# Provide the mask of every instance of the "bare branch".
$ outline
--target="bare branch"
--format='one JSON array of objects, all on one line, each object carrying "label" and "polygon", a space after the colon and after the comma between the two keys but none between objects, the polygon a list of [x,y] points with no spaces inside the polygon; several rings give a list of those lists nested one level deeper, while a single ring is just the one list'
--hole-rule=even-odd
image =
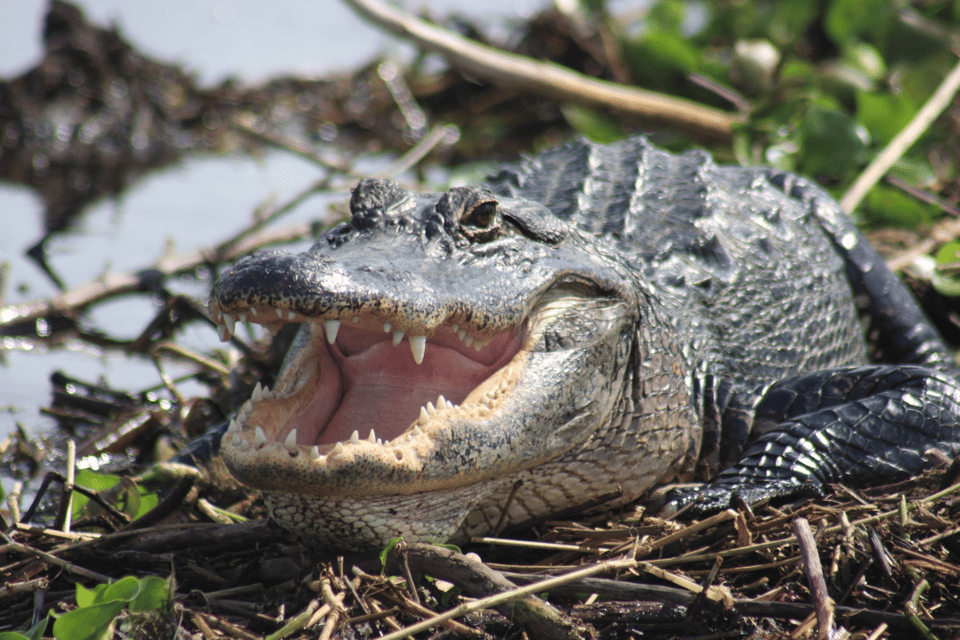
[{"label": "bare branch", "polygon": [[732,126],[739,121],[739,116],[676,97],[589,77],[557,64],[537,60],[480,44],[389,6],[377,0],[345,0],[359,15],[384,30],[412,41],[423,48],[440,54],[456,68],[475,77],[505,88],[587,106],[608,108],[637,117],[651,125],[673,128],[701,138],[729,142],[732,138]]}]

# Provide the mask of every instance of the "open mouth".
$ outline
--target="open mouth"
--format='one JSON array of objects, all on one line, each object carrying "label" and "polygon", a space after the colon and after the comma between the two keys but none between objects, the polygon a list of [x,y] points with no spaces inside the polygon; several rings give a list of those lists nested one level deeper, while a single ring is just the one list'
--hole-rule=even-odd
[{"label": "open mouth", "polygon": [[276,328],[286,322],[306,323],[280,373],[274,390],[258,386],[230,425],[224,443],[243,452],[281,445],[292,458],[303,455],[315,463],[334,462],[337,457],[354,458],[358,454],[389,453],[398,461],[427,445],[447,421],[481,418],[490,414],[513,383],[510,364],[522,348],[529,331],[529,320],[513,329],[490,335],[476,331],[463,322],[449,321],[429,331],[402,331],[369,313],[343,314],[341,318],[309,318],[294,312],[265,306],[252,306],[234,313],[212,312],[220,328],[221,339],[228,339],[238,319]]}]

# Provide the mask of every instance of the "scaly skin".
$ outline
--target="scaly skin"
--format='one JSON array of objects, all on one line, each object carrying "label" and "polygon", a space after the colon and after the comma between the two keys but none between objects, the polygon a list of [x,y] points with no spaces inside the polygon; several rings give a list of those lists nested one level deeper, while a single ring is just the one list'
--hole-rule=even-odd
[{"label": "scaly skin", "polygon": [[[272,390],[259,388],[231,424],[221,448],[227,464],[240,480],[263,491],[272,515],[282,526],[316,546],[357,549],[378,546],[399,535],[414,541],[488,532],[502,517],[507,524],[540,517],[620,489],[619,504],[634,500],[659,481],[716,474],[757,437],[778,440],[778,423],[794,417],[765,393],[779,380],[799,380],[778,387],[778,399],[808,372],[868,364],[853,289],[866,288],[872,316],[880,316],[900,359],[918,362],[944,385],[934,395],[949,405],[937,423],[922,427],[914,448],[957,450],[960,393],[946,374],[946,348],[856,230],[823,193],[800,179],[763,169],[719,167],[701,153],[670,156],[636,137],[608,147],[576,142],[506,170],[485,185],[429,194],[412,193],[389,181],[365,180],[352,192],[350,221],[331,230],[303,255],[264,251],[242,260],[213,287],[210,311],[226,338],[238,318],[275,328],[286,322],[304,323]],[[795,431],[801,440],[780,446],[778,458],[753,456],[750,498],[789,492],[809,481],[807,468],[834,464],[837,453],[807,454],[824,439],[854,445],[856,440],[823,417]],[[729,470],[708,492],[711,503],[722,504],[739,489]],[[927,402],[932,395],[893,383],[892,402]],[[907,309],[899,324],[885,314],[890,300]],[[878,405],[878,430],[900,419]],[[758,406],[776,425],[757,428],[752,421]],[[922,462],[892,466],[890,475],[915,472]],[[798,450],[804,464],[776,467]],[[697,497],[695,493],[674,496],[674,507]],[[847,281],[859,268],[866,285]],[[518,479],[522,484],[508,506],[505,501]],[[891,457],[887,448],[863,454]],[[817,482],[835,481],[823,472]]]}]

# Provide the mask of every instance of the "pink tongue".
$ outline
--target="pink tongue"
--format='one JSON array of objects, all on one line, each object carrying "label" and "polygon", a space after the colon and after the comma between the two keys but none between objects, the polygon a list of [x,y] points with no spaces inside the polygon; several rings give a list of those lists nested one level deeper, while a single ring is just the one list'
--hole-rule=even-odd
[{"label": "pink tongue", "polygon": [[419,366],[415,363],[406,340],[395,348],[388,340],[384,340],[355,355],[349,356],[341,363],[342,383],[345,392],[338,410],[315,444],[330,443],[349,439],[355,429],[363,439],[373,429],[377,437],[387,441],[404,432],[419,416],[421,407],[428,402],[436,403],[439,395],[443,395],[446,400],[458,404],[480,383],[494,373],[498,366],[484,365],[462,355],[456,350],[428,342],[424,361]]}]

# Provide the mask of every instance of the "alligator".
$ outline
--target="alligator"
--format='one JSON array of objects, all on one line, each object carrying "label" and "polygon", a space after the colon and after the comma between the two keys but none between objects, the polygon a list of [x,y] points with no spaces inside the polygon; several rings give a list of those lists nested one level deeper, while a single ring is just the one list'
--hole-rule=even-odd
[{"label": "alligator", "polygon": [[923,471],[938,455],[960,455],[960,373],[950,352],[910,294],[829,195],[809,179],[774,169],[718,165],[701,150],[672,155],[635,136],[607,146],[576,140],[506,168],[482,185],[455,187],[441,193],[416,193],[384,179],[365,179],[351,192],[350,219],[326,232],[306,253],[263,251],[239,260],[214,286],[208,307],[226,341],[240,320],[276,329],[286,323],[303,323],[271,389],[258,385],[226,429],[221,449],[228,467],[241,482],[261,490],[273,519],[294,536],[322,548],[359,549],[379,546],[393,538],[434,541],[479,534],[603,499],[612,507],[636,501],[657,483],[707,481],[666,495],[667,511],[690,505],[706,510],[773,497],[821,495],[830,483],[866,484],[897,480]]}]

